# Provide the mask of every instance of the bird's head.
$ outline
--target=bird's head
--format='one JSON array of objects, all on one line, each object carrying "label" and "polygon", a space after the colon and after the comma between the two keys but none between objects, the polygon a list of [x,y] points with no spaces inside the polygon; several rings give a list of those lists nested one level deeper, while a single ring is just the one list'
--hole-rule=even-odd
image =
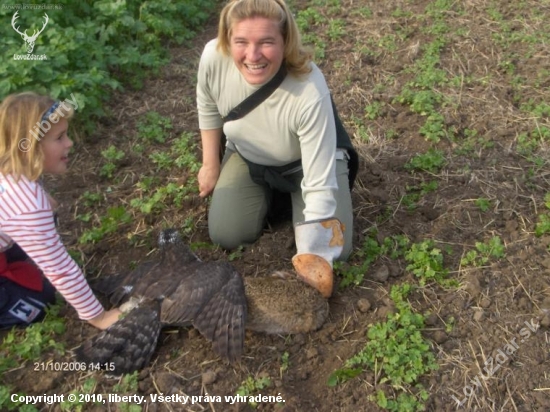
[{"label": "bird's head", "polygon": [[158,245],[160,249],[164,249],[168,245],[173,244],[177,244],[182,243],[182,239],[180,234],[178,230],[174,228],[170,228],[161,231],[158,238]]},{"label": "bird's head", "polygon": [[175,262],[184,263],[200,261],[199,259],[192,251],[189,246],[184,243],[178,230],[174,228],[169,228],[161,231],[158,238],[158,246],[165,259]]}]

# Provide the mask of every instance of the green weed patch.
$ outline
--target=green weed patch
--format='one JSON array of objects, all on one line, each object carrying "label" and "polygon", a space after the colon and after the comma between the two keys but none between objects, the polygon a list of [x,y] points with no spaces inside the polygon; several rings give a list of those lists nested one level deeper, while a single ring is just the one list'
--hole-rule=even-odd
[{"label": "green weed patch", "polygon": [[[8,23],[0,26],[0,36],[3,40],[0,45],[0,54],[5,57],[0,63],[0,100],[9,94],[29,90],[50,95],[54,98],[64,99],[73,93],[79,105],[77,118],[91,130],[92,120],[104,115],[103,103],[107,100],[113,90],[118,90],[126,86],[140,87],[143,80],[168,62],[167,41],[179,44],[192,38],[195,29],[199,28],[209,16],[208,10],[214,10],[217,2],[213,0],[193,0],[182,2],[163,0],[154,2],[136,1],[132,2],[103,0],[91,2],[78,2],[60,0],[61,9],[48,9],[49,22],[36,41],[34,53],[47,56],[47,60],[17,60],[11,57],[16,54],[26,54],[23,41]],[[20,12],[17,22],[21,29],[36,27],[43,17],[43,10],[27,9]],[[0,19],[9,23],[15,11],[10,8],[0,8]]]}]

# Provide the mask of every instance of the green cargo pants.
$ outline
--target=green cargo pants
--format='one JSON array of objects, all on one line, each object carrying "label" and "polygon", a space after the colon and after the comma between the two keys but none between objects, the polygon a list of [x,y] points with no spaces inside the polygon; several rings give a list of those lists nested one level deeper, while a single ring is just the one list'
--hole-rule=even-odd
[{"label": "green cargo pants", "polygon": [[[226,249],[234,249],[242,244],[251,244],[259,238],[265,226],[266,218],[270,205],[272,194],[270,188],[254,183],[251,179],[247,165],[238,153],[228,150],[223,159],[221,173],[213,193],[208,218],[209,235],[212,241]],[[353,214],[349,184],[347,159],[336,161],[337,180],[339,189],[336,193],[337,206],[335,215],[345,227],[344,236],[344,248],[339,260],[347,259],[352,249],[353,227]],[[291,193],[293,224],[304,220],[303,212],[305,205],[302,195],[301,190]],[[300,183],[303,178],[303,171],[299,170],[289,176],[300,188]]]}]

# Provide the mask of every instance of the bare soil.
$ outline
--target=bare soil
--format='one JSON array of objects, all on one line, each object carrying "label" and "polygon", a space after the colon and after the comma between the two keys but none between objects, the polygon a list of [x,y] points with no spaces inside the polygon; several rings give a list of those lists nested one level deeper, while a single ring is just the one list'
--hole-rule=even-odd
[{"label": "bare soil", "polygon": [[[379,239],[404,233],[414,242],[432,238],[445,253],[445,266],[461,286],[447,289],[431,284],[418,288],[409,301],[418,313],[432,312],[423,334],[430,342],[440,368],[420,380],[430,395],[425,407],[432,412],[460,409],[453,397],[463,401],[462,410],[497,411],[550,411],[549,353],[550,267],[550,235],[534,236],[538,216],[545,211],[544,196],[550,192],[549,141],[541,139],[536,150],[538,166],[528,156],[518,154],[518,136],[548,125],[548,117],[534,119],[520,107],[529,100],[550,102],[550,63],[547,40],[529,44],[522,41],[498,42],[505,21],[512,33],[526,33],[538,38],[549,31],[549,1],[464,1],[441,17],[449,27],[438,67],[458,81],[438,88],[451,102],[438,108],[454,137],[430,144],[419,132],[426,118],[396,101],[425,45],[437,37],[422,30],[438,16],[422,20],[431,1],[340,0],[341,7],[315,6],[327,19],[343,19],[344,35],[329,39],[326,23],[309,28],[326,42],[325,58],[318,62],[327,79],[342,118],[361,156],[361,167],[353,195],[355,218],[354,246],[360,248],[366,235],[376,228]],[[132,394],[234,395],[246,377],[269,377],[272,385],[260,391],[263,395],[282,395],[284,404],[259,403],[257,411],[375,411],[380,409],[369,397],[382,388],[390,397],[395,389],[380,383],[374,371],[366,370],[357,377],[333,388],[327,385],[328,376],[364,346],[369,325],[384,320],[391,306],[388,293],[393,284],[419,281],[405,269],[406,261],[383,258],[370,267],[361,285],[338,290],[330,300],[330,318],[318,332],[291,336],[247,335],[242,363],[232,366],[214,356],[209,343],[193,329],[163,331],[150,366],[139,374],[139,387]],[[195,133],[199,142],[195,100],[195,83],[198,61],[204,44],[215,35],[216,23],[214,19],[189,47],[172,48],[172,62],[157,76],[147,80],[142,90],[116,94],[108,104],[109,117],[98,124],[97,131],[75,146],[69,175],[46,183],[60,202],[61,233],[69,248],[79,251],[90,278],[129,270],[130,263],[143,261],[154,248],[157,231],[166,226],[182,227],[189,216],[195,223],[186,240],[191,243],[208,242],[207,202],[195,196],[180,208],[167,204],[162,214],[134,216],[134,221],[109,238],[93,246],[77,244],[79,235],[90,225],[74,218],[86,208],[79,199],[86,190],[103,192],[107,205],[125,205],[142,177],[157,173],[131,153],[112,179],[100,178],[101,151],[113,144],[127,153],[135,140],[137,121],[151,109],[173,120],[173,137],[187,130]],[[289,269],[294,249],[291,221],[272,222],[259,241],[234,255],[208,246],[196,250],[202,259],[230,259],[244,276],[262,276],[279,269]],[[69,393],[91,376],[98,382],[94,393],[113,393],[115,382],[102,373],[35,372],[29,362],[0,378],[28,395]],[[506,246],[506,257],[479,267],[461,267],[460,260],[465,252],[497,235]],[[445,152],[447,165],[438,173],[412,172],[403,166],[414,156],[433,146]],[[202,411],[253,410],[250,405],[201,402],[194,405],[148,403],[144,410]],[[96,332],[67,307],[68,331],[61,339],[68,349]],[[436,180],[438,189],[423,196],[411,210],[402,203],[409,187]],[[514,338],[518,348],[488,376],[483,370],[489,357],[495,358]],[[164,182],[187,180],[186,171],[176,170],[161,176]],[[381,103],[381,113],[374,120],[366,117],[365,107],[375,102]],[[47,353],[39,361],[70,359],[68,354]],[[490,209],[484,212],[474,202],[481,197],[490,200]],[[534,329],[528,337],[519,334],[527,321]],[[395,35],[395,48],[381,47],[391,34]],[[281,370],[283,353],[289,354],[289,368]],[[83,410],[105,410],[105,406],[87,405]],[[296,9],[305,9],[310,3],[295,2]],[[478,139],[470,139],[467,131],[476,129]],[[60,406],[44,405],[43,410],[58,411]],[[353,256],[349,265],[360,264],[360,257]],[[130,233],[140,241],[129,246]],[[377,275],[389,268],[389,278]],[[360,52],[362,43],[373,53]],[[369,16],[358,12],[367,8],[373,13]],[[107,209],[92,210],[98,217]],[[500,23],[492,9],[500,12]],[[459,151],[469,144],[472,150]]]}]

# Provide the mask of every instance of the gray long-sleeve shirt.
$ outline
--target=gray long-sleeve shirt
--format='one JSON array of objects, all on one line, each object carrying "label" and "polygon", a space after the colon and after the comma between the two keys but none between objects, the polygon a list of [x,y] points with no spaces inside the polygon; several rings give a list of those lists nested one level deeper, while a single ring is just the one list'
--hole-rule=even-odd
[{"label": "gray long-sleeve shirt", "polygon": [[238,70],[230,56],[226,56],[216,50],[217,40],[212,40],[206,45],[201,58],[198,74],[197,101],[200,129],[205,130],[215,129],[223,127],[230,148],[235,148],[243,156],[252,162],[267,166],[281,166],[301,158],[304,176],[301,186],[305,204],[304,215],[306,220],[322,219],[334,216],[336,205],[334,193],[337,188],[335,168],[336,144],[336,132],[329,90],[323,75],[317,66],[311,62],[312,72],[299,77],[289,74],[275,92],[251,112],[243,118],[223,124],[221,116],[226,114],[261,86],[248,84]]}]

